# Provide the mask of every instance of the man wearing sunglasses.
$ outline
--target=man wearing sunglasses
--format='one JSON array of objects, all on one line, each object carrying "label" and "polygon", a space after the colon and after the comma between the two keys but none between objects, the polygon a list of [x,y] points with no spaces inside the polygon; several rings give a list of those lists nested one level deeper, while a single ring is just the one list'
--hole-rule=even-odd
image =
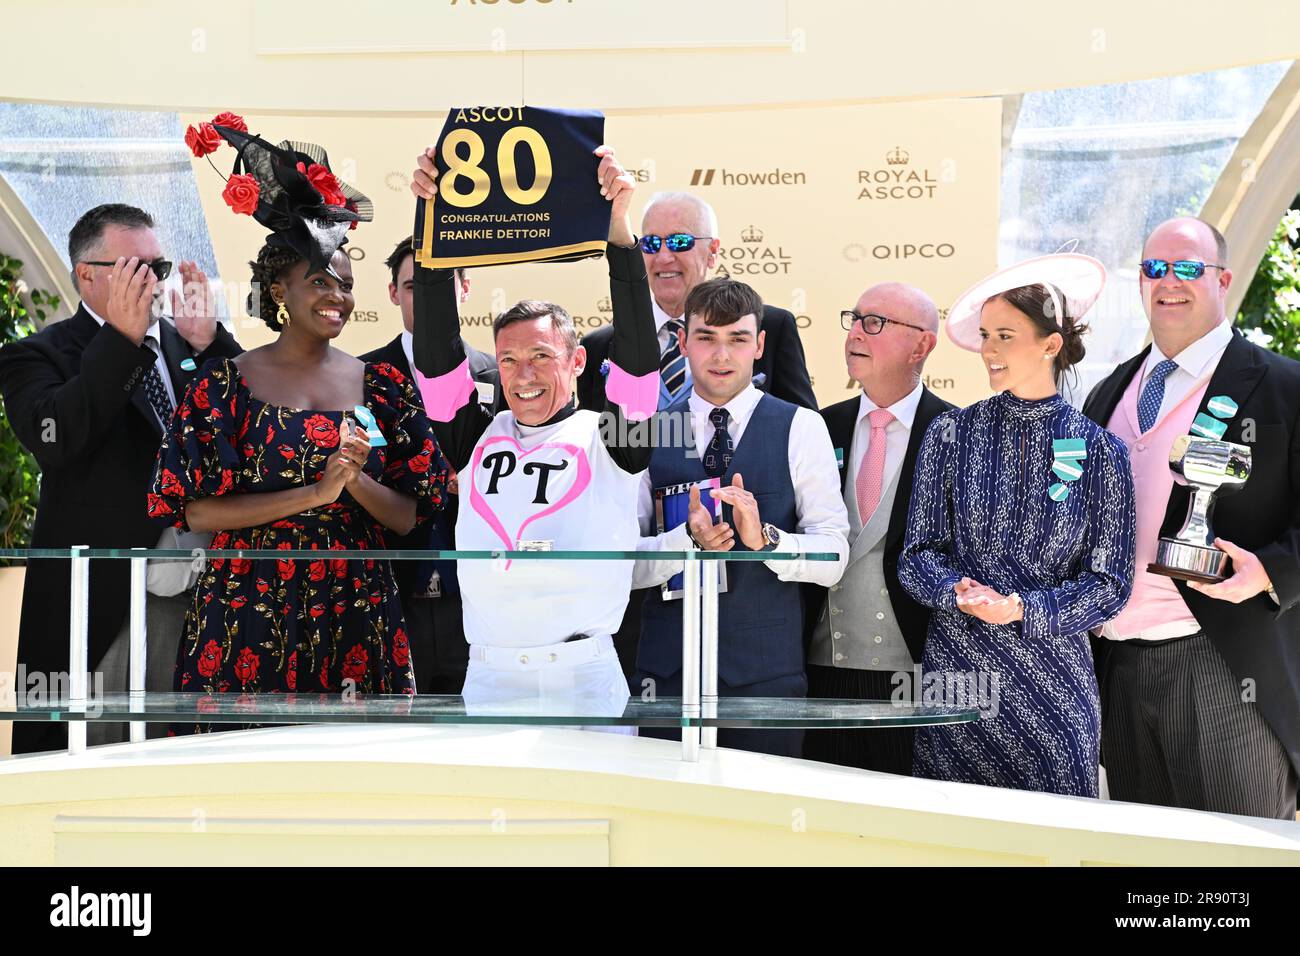
[{"label": "man wearing sunglasses", "polygon": [[[127,205],[109,204],[91,209],[78,220],[69,235],[69,254],[81,301],[73,316],[0,349],[0,389],[13,430],[41,467],[41,490],[32,538],[33,548],[100,547],[176,547],[174,532],[146,515],[146,497],[166,424],[194,374],[210,358],[236,356],[242,351],[232,336],[217,323],[205,277],[194,263],[180,263],[185,294],[171,293],[174,322],[159,318],[161,283],[171,272],[147,212]],[[18,654],[29,675],[38,672],[51,677],[68,672],[69,562],[39,559],[27,563]],[[130,564],[119,560],[94,561],[90,579],[89,645],[92,672],[103,673],[104,690],[126,690]],[[148,665],[147,690],[169,690],[185,606],[190,562],[149,563]],[[15,754],[66,747],[64,724],[16,722],[12,736]],[[125,739],[125,725],[92,725],[87,734],[91,744]]]},{"label": "man wearing sunglasses", "polygon": [[[839,486],[849,518],[849,558],[843,577],[829,588],[809,586],[806,591],[809,653],[808,697],[888,701],[901,689],[896,675],[906,676],[904,687],[912,688],[911,674],[921,661],[931,610],[912,600],[898,582],[897,567],[907,523],[914,468],[921,441],[934,418],[953,407],[921,384],[923,366],[936,345],[939,319],[935,303],[920,289],[891,281],[867,288],[852,308],[841,313],[847,372],[862,388],[861,394],[821,410],[839,463]],[[915,732],[904,728],[870,732],[822,731],[805,735],[805,759],[910,776]]]},{"label": "man wearing sunglasses", "polygon": [[[677,345],[677,332],[684,324],[683,310],[688,293],[716,268],[721,240],[716,214],[708,203],[688,193],[663,192],[653,195],[643,214],[640,245],[650,284],[661,353],[660,409],[686,394],[692,382],[690,369]],[[760,318],[760,329],[765,335],[766,347],[754,366],[755,384],[760,390],[796,405],[817,409],[806,364],[805,354],[792,313],[766,304]],[[601,327],[582,338],[590,360],[577,385],[581,407],[602,408],[605,381],[602,371],[612,335],[611,326]]]},{"label": "man wearing sunglasses", "polygon": [[[1225,310],[1231,279],[1224,236],[1203,220],[1179,217],[1159,225],[1145,242],[1139,283],[1153,343],[1097,385],[1083,412],[1118,435],[1129,447],[1137,497],[1137,570],[1131,599],[1121,614],[1104,627],[1095,645],[1103,704],[1102,759],[1113,799],[1294,820],[1300,743],[1300,534],[1300,364],[1258,347],[1234,330]],[[1251,449],[1253,471],[1240,494],[1218,496],[1212,518],[1217,546],[1231,556],[1230,577],[1218,584],[1189,583],[1148,572],[1159,536],[1175,536],[1188,513],[1187,486],[1175,484],[1169,465],[1170,446],[1180,436],[1207,432]]]}]

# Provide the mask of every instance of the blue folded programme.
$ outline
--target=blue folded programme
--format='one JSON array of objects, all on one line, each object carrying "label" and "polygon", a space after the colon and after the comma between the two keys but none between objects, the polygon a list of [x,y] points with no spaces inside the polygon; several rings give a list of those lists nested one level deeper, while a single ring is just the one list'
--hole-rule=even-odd
[{"label": "blue folded programme", "polygon": [[378,426],[374,417],[367,407],[358,404],[353,411],[359,425],[367,431],[370,448],[385,446],[387,442]]}]

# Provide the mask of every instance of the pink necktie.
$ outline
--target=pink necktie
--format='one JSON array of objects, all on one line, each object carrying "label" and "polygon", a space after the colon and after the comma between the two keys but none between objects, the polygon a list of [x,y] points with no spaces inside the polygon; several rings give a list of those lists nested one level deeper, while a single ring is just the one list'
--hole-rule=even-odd
[{"label": "pink necktie", "polygon": [[856,493],[861,523],[865,526],[878,506],[881,497],[886,453],[886,427],[896,418],[888,409],[875,409],[868,414],[870,433],[868,445],[856,477]]}]

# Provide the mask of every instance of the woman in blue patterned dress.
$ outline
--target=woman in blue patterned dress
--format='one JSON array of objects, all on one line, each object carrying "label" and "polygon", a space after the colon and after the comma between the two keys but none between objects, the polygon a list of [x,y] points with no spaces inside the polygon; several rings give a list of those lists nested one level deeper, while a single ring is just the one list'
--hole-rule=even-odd
[{"label": "woman in blue patterned dress", "polygon": [[[905,545],[897,567],[901,584],[916,600],[935,609],[927,635],[918,700],[981,707],[981,720],[970,724],[920,728],[915,745],[916,776],[1095,798],[1098,791],[1100,704],[1087,631],[1116,616],[1130,597],[1134,568],[1134,490],[1124,443],[1074,410],[1057,392],[1060,375],[1084,355],[1077,319],[1095,299],[1105,278],[1100,264],[1081,256],[1052,256],[1022,264],[974,286],[950,312],[948,332],[959,345],[980,350],[996,396],[934,419],[925,436],[916,467]],[[1026,283],[1027,277],[1059,277],[1058,284]],[[972,688],[989,693],[971,701]]]}]

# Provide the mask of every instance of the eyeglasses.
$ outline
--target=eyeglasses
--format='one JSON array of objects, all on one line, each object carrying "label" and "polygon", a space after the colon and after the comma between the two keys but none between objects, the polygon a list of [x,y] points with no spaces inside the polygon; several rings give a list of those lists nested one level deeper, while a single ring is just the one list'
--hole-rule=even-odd
[{"label": "eyeglasses", "polygon": [[1183,280],[1195,280],[1201,278],[1207,268],[1223,270],[1225,266],[1209,264],[1195,260],[1180,260],[1172,262],[1159,259],[1146,259],[1141,262],[1141,271],[1146,278],[1153,280],[1158,280],[1166,276],[1171,266],[1176,277]]},{"label": "eyeglasses", "polygon": [[[142,261],[141,264],[148,266],[160,282],[166,280],[170,274],[173,262],[160,258],[150,261]],[[97,266],[112,267],[116,266],[116,262],[83,260],[84,264]]]},{"label": "eyeglasses", "polygon": [[709,241],[714,237],[702,236],[696,236],[685,233],[674,233],[664,237],[653,235],[647,235],[640,238],[640,246],[644,253],[652,255],[657,253],[665,243],[669,251],[674,253],[688,251],[694,247],[696,241]]},{"label": "eyeglasses", "polygon": [[845,310],[840,313],[842,329],[850,332],[855,322],[860,323],[864,333],[868,335],[875,335],[880,333],[886,325],[891,323],[921,331],[926,331],[924,328],[870,313],[862,315],[850,310]]}]

